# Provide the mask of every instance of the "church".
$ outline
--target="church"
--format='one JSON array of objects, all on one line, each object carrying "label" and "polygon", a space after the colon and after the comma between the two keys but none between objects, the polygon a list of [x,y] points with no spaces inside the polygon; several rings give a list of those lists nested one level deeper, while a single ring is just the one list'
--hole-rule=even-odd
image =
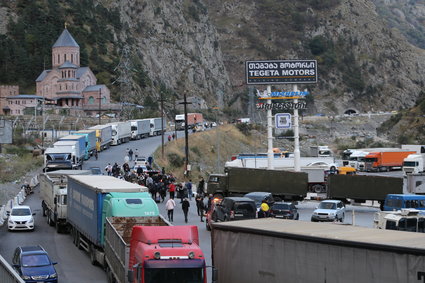
[{"label": "church", "polygon": [[55,109],[59,112],[60,109],[68,109],[68,113],[72,115],[81,114],[81,110],[88,116],[95,116],[100,112],[116,112],[119,105],[110,103],[110,91],[106,85],[97,85],[97,79],[89,67],[80,67],[80,47],[70,33],[66,27],[52,47],[52,68],[41,73],[36,80],[36,96],[42,97],[51,104],[56,105]]}]

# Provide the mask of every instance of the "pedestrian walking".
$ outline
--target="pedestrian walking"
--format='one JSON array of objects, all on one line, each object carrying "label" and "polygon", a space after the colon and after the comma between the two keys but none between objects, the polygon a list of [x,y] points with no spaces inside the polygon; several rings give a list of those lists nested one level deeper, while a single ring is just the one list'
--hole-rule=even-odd
[{"label": "pedestrian walking", "polygon": [[180,184],[178,184],[176,189],[178,193],[178,197],[180,197],[181,202],[179,203],[182,203],[184,198],[184,190],[182,185]]},{"label": "pedestrian walking", "polygon": [[153,157],[151,156],[149,156],[147,161],[148,161],[150,167],[152,167],[153,159]]},{"label": "pedestrian walking", "polygon": [[95,159],[98,160],[98,153],[97,148],[94,152]]},{"label": "pedestrian walking", "polygon": [[172,135],[172,138],[173,140],[176,139],[176,136],[174,132]]},{"label": "pedestrian walking", "polygon": [[197,194],[202,195],[200,196],[204,197],[204,186],[205,182],[202,176],[200,180],[201,181],[199,181],[197,190]]},{"label": "pedestrian walking", "polygon": [[205,221],[203,219],[204,215],[205,211],[206,213],[206,207],[204,203],[204,197],[202,197],[204,196],[200,197],[199,207],[200,217],[200,221],[203,222]]},{"label": "pedestrian walking", "polygon": [[188,193],[189,200],[193,199],[192,198],[193,193],[192,188],[192,181],[190,178],[189,182],[185,183],[187,184],[185,185]]},{"label": "pedestrian walking", "polygon": [[129,153],[128,151],[130,161],[132,161],[133,157],[133,152],[131,148],[129,151]]},{"label": "pedestrian walking", "polygon": [[108,164],[105,168],[105,172],[106,171],[108,176],[111,176],[112,174],[112,168],[113,168],[111,164],[109,162]]},{"label": "pedestrian walking", "polygon": [[168,135],[168,141],[170,142],[172,137],[170,136],[172,135]]},{"label": "pedestrian walking", "polygon": [[127,148],[126,151],[126,156],[130,157],[129,156],[129,148]]},{"label": "pedestrian walking", "polygon": [[135,149],[134,155],[135,157],[135,159],[136,161],[139,155],[138,149]]},{"label": "pedestrian walking", "polygon": [[188,223],[188,213],[190,205],[190,204],[187,198],[184,198],[182,204],[182,208],[184,215],[185,219],[185,223]]},{"label": "pedestrian walking", "polygon": [[174,184],[174,183],[171,182],[169,185],[169,190],[170,198],[173,198],[174,199],[176,187]]},{"label": "pedestrian walking", "polygon": [[165,207],[166,207],[168,218],[169,221],[173,222],[173,217],[174,209],[176,205],[175,200],[174,202],[174,197],[170,197],[166,203]]}]

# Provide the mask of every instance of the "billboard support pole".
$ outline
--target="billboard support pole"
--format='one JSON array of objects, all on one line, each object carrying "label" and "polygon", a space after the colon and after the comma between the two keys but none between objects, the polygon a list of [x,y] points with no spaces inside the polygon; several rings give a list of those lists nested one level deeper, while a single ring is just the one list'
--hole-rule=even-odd
[{"label": "billboard support pole", "polygon": [[268,148],[267,154],[268,162],[268,167],[267,167],[269,170],[274,169],[273,164],[273,140],[272,129],[273,125],[272,120],[272,113],[271,106],[272,102],[271,97],[271,87],[269,84],[267,87],[267,93],[270,99],[267,100],[267,105],[269,105],[269,107],[267,111],[267,128]]},{"label": "billboard support pole", "polygon": [[[300,157],[299,138],[299,119],[298,110],[295,106],[294,113],[294,171],[296,172],[300,172]],[[298,92],[298,89],[296,84],[295,83],[293,90],[295,93]],[[294,99],[294,104],[297,105],[298,101],[298,97]]]}]

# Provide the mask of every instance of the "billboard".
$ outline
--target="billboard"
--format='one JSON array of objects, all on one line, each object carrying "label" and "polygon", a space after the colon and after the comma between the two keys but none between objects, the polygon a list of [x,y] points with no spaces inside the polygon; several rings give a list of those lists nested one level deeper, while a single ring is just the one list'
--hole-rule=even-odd
[{"label": "billboard", "polygon": [[246,83],[251,85],[260,84],[266,84],[270,85],[277,84],[288,84],[292,83],[296,84],[307,83],[317,83],[317,60],[270,60],[268,61],[246,61]]}]

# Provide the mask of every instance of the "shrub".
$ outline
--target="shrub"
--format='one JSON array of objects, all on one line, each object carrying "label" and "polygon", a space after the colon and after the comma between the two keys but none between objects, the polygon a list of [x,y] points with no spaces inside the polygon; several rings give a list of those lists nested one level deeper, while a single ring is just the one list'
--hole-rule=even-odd
[{"label": "shrub", "polygon": [[248,136],[252,133],[249,132],[252,130],[252,126],[251,124],[243,123],[239,123],[241,124],[236,124],[236,128],[242,133],[246,136]]},{"label": "shrub", "polygon": [[173,153],[169,153],[168,152],[167,157],[171,165],[175,167],[180,167],[184,165],[184,157],[177,155],[179,154]]}]

